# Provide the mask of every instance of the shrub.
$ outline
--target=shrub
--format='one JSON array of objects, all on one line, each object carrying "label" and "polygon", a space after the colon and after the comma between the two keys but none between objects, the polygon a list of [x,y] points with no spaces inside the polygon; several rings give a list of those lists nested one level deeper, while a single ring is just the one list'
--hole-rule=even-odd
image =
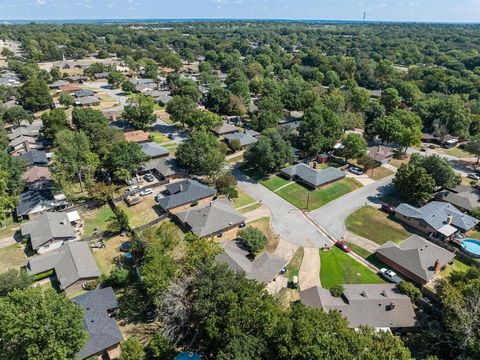
[{"label": "shrub", "polygon": [[109,285],[121,287],[126,286],[129,282],[129,272],[128,270],[117,267],[110,273],[110,274],[106,281]]},{"label": "shrub", "polygon": [[344,287],[341,285],[336,285],[330,289],[330,292],[332,296],[336,297],[340,297],[344,291]]},{"label": "shrub", "polygon": [[268,240],[266,236],[259,230],[253,227],[249,226],[239,232],[239,236],[242,238],[247,249],[251,255],[256,255],[260,251],[266,246]]},{"label": "shrub", "polygon": [[413,283],[406,281],[401,281],[399,285],[398,286],[399,290],[406,295],[409,296],[412,301],[412,302],[416,302],[421,296],[422,295],[420,289],[417,288]]}]

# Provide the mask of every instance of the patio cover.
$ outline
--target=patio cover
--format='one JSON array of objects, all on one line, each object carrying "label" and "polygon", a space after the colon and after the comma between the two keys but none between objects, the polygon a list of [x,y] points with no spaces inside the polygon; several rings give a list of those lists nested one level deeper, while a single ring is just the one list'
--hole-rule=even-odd
[{"label": "patio cover", "polygon": [[438,232],[448,237],[452,235],[457,232],[457,228],[456,228],[452,226],[447,224],[438,230]]}]

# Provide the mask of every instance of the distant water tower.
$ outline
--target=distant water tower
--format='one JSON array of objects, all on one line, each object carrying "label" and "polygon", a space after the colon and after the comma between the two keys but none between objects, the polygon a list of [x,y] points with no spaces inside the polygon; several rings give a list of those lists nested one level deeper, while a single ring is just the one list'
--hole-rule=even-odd
[{"label": "distant water tower", "polygon": [[363,13],[363,21],[365,22],[366,21],[366,17],[367,13],[365,10]]}]

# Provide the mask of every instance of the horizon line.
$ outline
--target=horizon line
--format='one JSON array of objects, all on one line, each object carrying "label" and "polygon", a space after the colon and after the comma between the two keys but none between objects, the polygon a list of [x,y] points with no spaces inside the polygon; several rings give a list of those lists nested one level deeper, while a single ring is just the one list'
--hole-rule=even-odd
[{"label": "horizon line", "polygon": [[418,24],[446,24],[469,25],[476,25],[480,24],[480,21],[459,21],[431,20],[380,20],[328,19],[299,19],[277,18],[222,18],[217,18],[77,18],[61,18],[39,19],[20,19],[0,19],[0,25],[7,25],[4,23],[13,22],[40,22],[44,23],[57,22],[74,22],[78,23],[87,22],[129,22],[133,23],[152,22],[191,22],[208,21],[212,22],[231,21],[236,21],[240,22],[244,21],[259,22],[303,22],[340,23],[369,24],[377,23]]}]

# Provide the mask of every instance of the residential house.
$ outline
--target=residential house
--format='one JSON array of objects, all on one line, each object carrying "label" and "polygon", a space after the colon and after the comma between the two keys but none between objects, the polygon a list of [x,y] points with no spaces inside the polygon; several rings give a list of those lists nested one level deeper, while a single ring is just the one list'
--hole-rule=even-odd
[{"label": "residential house", "polygon": [[39,149],[43,148],[42,144],[38,143],[37,142],[36,138],[29,136],[21,135],[14,139],[9,142],[9,146],[10,152],[12,156],[18,156],[24,153],[35,149]]},{"label": "residential house", "polygon": [[411,328],[416,325],[416,318],[412,303],[409,297],[401,293],[398,289],[395,284],[347,284],[343,285],[343,293],[338,297],[333,296],[329,290],[317,286],[301,291],[300,296],[302,303],[310,307],[317,309],[322,309],[327,312],[332,311],[339,311],[347,320],[351,328],[358,328],[362,326],[367,326],[372,327],[378,330],[383,330]]},{"label": "residential house", "polygon": [[195,180],[188,179],[166,185],[165,197],[158,199],[159,205],[164,211],[173,213],[187,209],[193,204],[204,204],[210,202],[216,194],[216,190],[215,189],[202,184]]},{"label": "residential house", "polygon": [[72,94],[73,96],[77,98],[88,97],[93,97],[95,94],[95,92],[91,90],[85,89],[79,89],[81,90],[74,91]]},{"label": "residential house", "polygon": [[32,249],[39,254],[45,253],[59,248],[64,242],[73,241],[78,239],[78,235],[76,234],[68,215],[66,212],[51,212],[40,215],[33,220],[26,223],[21,224],[21,233],[23,237],[28,237],[30,241]]},{"label": "residential house", "polygon": [[61,87],[69,85],[69,82],[68,82],[64,80],[58,80],[50,84],[49,85],[50,88],[56,90],[60,90],[61,88]]},{"label": "residential house", "polygon": [[387,164],[394,155],[396,150],[392,148],[387,146],[380,145],[378,146],[372,146],[368,148],[368,156],[372,159],[378,163],[383,164]]},{"label": "residential house", "polygon": [[37,150],[31,150],[33,151],[28,151],[20,155],[19,157],[26,162],[28,166],[44,166],[48,165],[48,159],[45,151]]},{"label": "residential house", "polygon": [[64,244],[56,250],[40,255],[30,257],[27,264],[27,273],[32,276],[53,270],[58,281],[61,290],[67,293],[73,293],[83,289],[83,283],[97,279],[101,275],[87,242],[79,241],[77,242],[68,242]]},{"label": "residential house", "polygon": [[439,192],[436,196],[436,200],[450,203],[462,211],[469,212],[476,208],[480,208],[480,189],[474,188],[467,186],[459,185],[452,189]]},{"label": "residential house", "polygon": [[16,215],[20,218],[28,219],[37,214],[56,210],[60,210],[66,207],[68,203],[64,194],[58,194],[54,195],[51,190],[47,189],[43,190],[29,190],[19,195],[19,202],[16,208]]},{"label": "residential house", "polygon": [[48,167],[40,166],[33,166],[28,169],[22,174],[22,178],[25,182],[28,189],[31,190],[38,190],[49,189],[53,187],[53,180],[52,176]]},{"label": "residential house", "polygon": [[479,220],[473,217],[463,213],[455,207],[449,203],[433,201],[420,208],[417,208],[405,203],[400,204],[396,209],[395,217],[399,220],[403,222],[425,234],[432,235],[439,238],[444,239],[450,238],[459,232],[466,233],[477,225]]},{"label": "residential house", "polygon": [[118,359],[120,355],[120,342],[123,341],[123,337],[116,322],[115,317],[118,307],[117,299],[113,290],[110,286],[105,288],[96,289],[75,297],[71,300],[75,303],[81,306],[84,312],[84,327],[88,334],[88,339],[87,343],[84,347],[76,356],[77,359],[82,360],[95,356],[104,359]]},{"label": "residential house", "polygon": [[25,136],[36,137],[38,136],[43,126],[42,120],[33,121],[31,124],[28,120],[24,120],[20,122],[20,126],[16,127],[10,128],[10,131],[7,136],[10,141],[15,139],[21,136]]},{"label": "residential house", "polygon": [[337,181],[346,177],[346,173],[335,168],[331,167],[322,170],[318,170],[314,169],[303,163],[301,163],[285,168],[281,169],[280,174],[288,179],[296,181],[305,185],[310,188],[315,189],[320,187]]},{"label": "residential house", "polygon": [[219,263],[225,263],[233,270],[244,274],[246,278],[256,280],[257,282],[267,284],[274,280],[287,263],[289,262],[281,258],[266,251],[252,261],[249,257],[249,252],[242,248],[242,244],[240,240],[234,241],[225,241],[220,244],[220,246],[224,251],[216,256],[216,261]]},{"label": "residential house", "polygon": [[250,129],[249,129],[245,131],[245,134],[249,136],[251,136],[255,138],[261,137],[259,136],[262,135],[258,132],[254,130]]},{"label": "residential house", "polygon": [[101,101],[100,99],[94,96],[88,96],[86,97],[80,97],[75,100],[75,105],[81,107],[87,107],[96,106],[100,105]]},{"label": "residential house", "polygon": [[201,238],[218,236],[230,239],[236,238],[238,233],[239,228],[244,227],[246,218],[230,205],[228,199],[222,199],[209,202],[210,203],[194,207],[184,211],[174,214],[185,231],[190,231]]},{"label": "residential house", "polygon": [[60,87],[60,91],[63,92],[74,93],[74,92],[82,90],[80,87],[73,85],[64,85]]},{"label": "residential house", "polygon": [[[86,81],[88,81],[88,77],[82,76],[68,76],[70,77],[65,77],[64,80],[66,80],[72,83],[79,83],[81,84],[85,82]],[[80,66],[81,68],[81,65]]]},{"label": "residential house", "polygon": [[377,258],[394,269],[401,274],[416,283],[422,285],[430,283],[437,275],[443,267],[453,261],[455,254],[435,244],[416,235],[412,236],[399,244],[389,241],[376,250],[375,254]]},{"label": "residential house", "polygon": [[149,141],[149,137],[147,133],[142,130],[136,130],[132,131],[129,131],[124,133],[124,138],[125,136],[126,141],[131,142],[143,143]]},{"label": "residential house", "polygon": [[109,74],[108,72],[99,72],[101,73],[96,73],[95,72],[94,77],[96,80],[107,79]]},{"label": "residential house", "polygon": [[212,131],[215,135],[219,137],[224,136],[228,134],[232,134],[238,132],[239,132],[240,129],[237,127],[233,125],[226,123],[223,124],[223,125],[213,128]]},{"label": "residential house", "polygon": [[140,144],[142,149],[142,152],[146,155],[150,157],[151,159],[155,159],[169,156],[169,151],[160,145],[154,142],[146,142]]},{"label": "residential house", "polygon": [[150,171],[155,174],[158,178],[162,180],[178,178],[186,176],[187,172],[180,167],[175,157],[162,157],[149,160],[145,165],[145,166],[142,170],[142,172]]},{"label": "residential house", "polygon": [[106,119],[107,118],[110,122],[115,122],[123,118],[123,111],[119,110],[102,110],[102,113]]},{"label": "residential house", "polygon": [[244,148],[252,144],[257,143],[258,139],[245,133],[237,132],[236,133],[228,134],[224,136],[224,139],[229,146],[232,146],[232,142],[237,140],[241,148]]}]

